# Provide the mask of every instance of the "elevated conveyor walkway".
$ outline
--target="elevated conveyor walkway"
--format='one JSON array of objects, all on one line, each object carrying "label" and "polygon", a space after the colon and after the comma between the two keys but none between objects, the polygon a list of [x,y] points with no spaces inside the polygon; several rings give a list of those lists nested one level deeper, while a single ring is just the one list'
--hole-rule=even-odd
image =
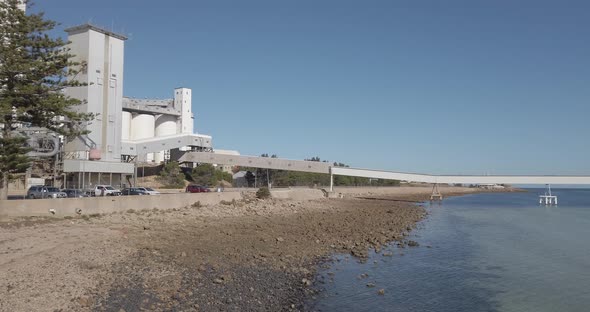
[{"label": "elevated conveyor walkway", "polygon": [[563,176],[543,175],[539,176],[533,175],[526,176],[500,175],[485,175],[481,176],[475,175],[433,175],[384,171],[364,169],[352,168],[332,167],[332,174],[339,175],[384,179],[388,179],[415,182],[437,183],[442,184],[536,184],[567,184],[590,185],[590,176]]},{"label": "elevated conveyor walkway", "polygon": [[178,148],[189,146],[201,147],[207,149],[212,148],[212,137],[207,135],[193,134],[175,134],[175,135],[156,137],[138,140],[123,140],[121,143],[121,154],[134,156]]},{"label": "elevated conveyor walkway", "polygon": [[555,176],[551,175],[537,176],[533,175],[523,176],[501,175],[433,175],[387,171],[340,167],[333,167],[330,163],[273,158],[249,156],[225,155],[203,152],[187,152],[180,157],[180,161],[189,162],[244,166],[250,167],[322,173],[336,175],[383,179],[442,184],[548,184],[556,185],[561,184],[590,185],[590,176]]},{"label": "elevated conveyor walkway", "polygon": [[330,174],[330,163],[307,161],[282,159],[280,158],[276,158],[249,156],[231,155],[218,154],[205,152],[187,152],[179,158],[181,162],[190,162],[201,163],[218,164],[238,166],[283,170],[298,171]]}]

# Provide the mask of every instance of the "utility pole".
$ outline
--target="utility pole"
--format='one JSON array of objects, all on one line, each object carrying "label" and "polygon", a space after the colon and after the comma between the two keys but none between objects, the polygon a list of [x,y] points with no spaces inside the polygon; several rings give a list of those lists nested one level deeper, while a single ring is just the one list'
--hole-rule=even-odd
[{"label": "utility pole", "polygon": [[139,156],[140,155],[136,156],[134,163],[134,167],[133,182],[133,187],[136,187],[137,185],[137,173],[138,173],[137,169],[138,163],[137,164],[137,159]]}]

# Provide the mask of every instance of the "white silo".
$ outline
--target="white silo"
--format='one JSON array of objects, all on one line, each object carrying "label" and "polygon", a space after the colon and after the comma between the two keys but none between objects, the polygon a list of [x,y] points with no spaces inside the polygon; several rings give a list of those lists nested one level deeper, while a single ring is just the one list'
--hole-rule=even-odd
[{"label": "white silo", "polygon": [[132,115],[130,112],[124,111],[122,113],[122,128],[121,132],[122,136],[121,139],[124,140],[130,140],[131,138],[131,125]]},{"label": "white silo", "polygon": [[[138,140],[142,139],[153,138],[155,133],[155,116],[150,114],[137,114],[132,118],[131,127],[131,134],[132,140]],[[139,158],[140,162],[144,160],[148,162],[153,161],[153,153],[148,153],[148,154]],[[138,153],[142,153],[139,150]]]},{"label": "white silo", "polygon": [[74,56],[73,61],[85,63],[85,70],[75,77],[78,82],[87,84],[87,87],[70,87],[65,90],[67,95],[82,101],[83,105],[76,106],[77,111],[85,113],[95,113],[99,112],[101,116],[85,126],[85,130],[90,132],[67,141],[63,150],[68,153],[76,153],[96,148],[101,150],[101,160],[109,162],[119,162],[121,158],[121,134],[124,70],[124,45],[126,37],[90,24],[85,24],[65,29],[68,34],[68,47]]},{"label": "white silo", "polygon": [[192,134],[194,126],[194,117],[192,111],[192,90],[188,88],[175,88],[174,104],[175,108],[181,111],[180,123],[179,128],[179,133],[183,133]]},{"label": "white silo", "polygon": [[[155,136],[158,137],[173,135],[177,133],[177,117],[170,115],[160,115],[155,122]],[[164,161],[164,157],[165,151],[162,151],[154,153],[154,161],[157,163]]]}]

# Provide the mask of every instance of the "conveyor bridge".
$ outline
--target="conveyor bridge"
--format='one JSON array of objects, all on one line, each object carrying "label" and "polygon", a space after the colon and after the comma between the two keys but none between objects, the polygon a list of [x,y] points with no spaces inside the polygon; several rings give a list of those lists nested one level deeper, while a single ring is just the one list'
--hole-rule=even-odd
[{"label": "conveyor bridge", "polygon": [[218,164],[262,168],[320,173],[335,175],[348,176],[416,182],[421,182],[437,184],[552,184],[563,184],[590,185],[590,176],[568,176],[546,175],[525,175],[521,176],[513,175],[437,175],[410,173],[342,167],[337,167],[325,162],[306,161],[264,157],[248,156],[225,155],[206,152],[187,152],[179,158],[181,162],[188,162]]}]

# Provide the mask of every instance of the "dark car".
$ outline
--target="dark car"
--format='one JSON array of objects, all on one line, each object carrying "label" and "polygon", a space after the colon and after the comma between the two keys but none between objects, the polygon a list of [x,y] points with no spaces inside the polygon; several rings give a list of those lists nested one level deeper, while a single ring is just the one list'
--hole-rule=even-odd
[{"label": "dark car", "polygon": [[26,197],[32,199],[56,198],[65,198],[67,197],[66,193],[60,191],[57,187],[45,186],[31,186],[27,192]]},{"label": "dark car", "polygon": [[78,189],[65,189],[61,191],[65,193],[66,193],[67,197],[70,198],[78,198],[89,197],[88,193],[82,190]]},{"label": "dark car", "polygon": [[206,187],[198,185],[190,185],[186,187],[185,192],[190,193],[201,193],[210,192],[210,189]]},{"label": "dark car", "polygon": [[145,190],[138,188],[126,188],[122,190],[122,195],[149,195]]}]

